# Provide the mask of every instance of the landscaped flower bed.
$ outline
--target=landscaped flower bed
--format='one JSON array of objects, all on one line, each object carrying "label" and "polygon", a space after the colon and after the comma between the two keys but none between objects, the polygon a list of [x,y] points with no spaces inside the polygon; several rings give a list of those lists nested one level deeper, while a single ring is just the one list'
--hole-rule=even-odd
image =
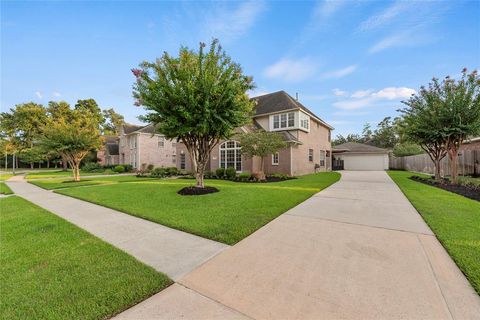
[{"label": "landscaped flower bed", "polygon": [[455,193],[474,200],[480,201],[480,187],[473,184],[454,184],[449,181],[450,180],[444,179],[437,181],[430,178],[426,178],[418,176],[413,176],[409,179],[433,186]]}]

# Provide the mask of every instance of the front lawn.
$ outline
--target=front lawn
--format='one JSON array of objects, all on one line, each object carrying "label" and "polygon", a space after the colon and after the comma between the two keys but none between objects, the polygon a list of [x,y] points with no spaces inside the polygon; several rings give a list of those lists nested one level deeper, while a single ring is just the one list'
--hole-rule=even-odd
[{"label": "front lawn", "polygon": [[1,226],[0,257],[0,319],[105,319],[143,300],[171,284],[171,280],[132,257],[47,211],[19,197],[14,196],[0,199],[0,222]]},{"label": "front lawn", "polygon": [[1,173],[0,176],[0,181],[4,181],[9,179],[9,178],[13,176],[13,174],[7,173]]},{"label": "front lawn", "polygon": [[123,182],[135,182],[147,180],[151,182],[152,178],[138,178],[133,175],[121,175],[119,176],[106,176],[87,178],[82,178],[80,182],[75,182],[70,178],[49,179],[43,180],[29,180],[29,183],[33,184],[40,187],[48,190],[64,188],[68,188],[84,186],[95,185],[111,184]]},{"label": "front lawn", "polygon": [[419,174],[402,171],[390,171],[389,175],[394,180],[436,235],[439,240],[443,245],[480,295],[480,202],[434,187],[423,184],[409,179],[410,176]]},{"label": "front lawn", "polygon": [[[35,179],[60,178],[64,177],[68,178],[72,178],[73,176],[71,170],[64,171],[62,170],[43,170],[45,171],[31,172],[27,172],[26,180],[30,180]],[[111,169],[107,169],[103,172],[85,172],[81,170],[80,171],[80,175],[83,176],[109,175],[116,174]]]},{"label": "front lawn", "polygon": [[151,179],[138,182],[120,183],[102,186],[62,189],[57,192],[112,208],[177,229],[228,244],[234,244],[252,233],[273,219],[340,179],[340,174],[332,172],[303,176],[297,179],[274,183],[242,183],[219,180],[207,180],[205,184],[219,188],[221,192],[199,196],[182,196],[177,194],[178,189],[193,184],[193,180],[180,179],[162,180]]},{"label": "front lawn", "polygon": [[11,194],[13,193],[9,187],[3,182],[0,182],[0,194],[2,194],[6,195]]}]

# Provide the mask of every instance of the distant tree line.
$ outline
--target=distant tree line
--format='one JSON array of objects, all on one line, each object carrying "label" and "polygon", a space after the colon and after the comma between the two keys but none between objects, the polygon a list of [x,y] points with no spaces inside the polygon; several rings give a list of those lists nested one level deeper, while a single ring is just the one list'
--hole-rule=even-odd
[{"label": "distant tree line", "polygon": [[[30,164],[32,169],[35,163],[45,163],[48,168],[52,162],[55,166],[62,162],[65,169],[68,164],[73,169],[80,167],[79,157],[83,160],[90,152],[101,146],[101,135],[116,135],[123,121],[123,116],[117,113],[111,108],[102,111],[94,99],[77,100],[73,108],[66,102],[62,101],[58,102],[50,101],[47,106],[31,102],[16,105],[7,112],[0,113],[0,147],[5,157],[4,166],[8,162],[12,163],[12,168],[18,167],[19,163]],[[77,153],[74,157],[72,153]]]}]

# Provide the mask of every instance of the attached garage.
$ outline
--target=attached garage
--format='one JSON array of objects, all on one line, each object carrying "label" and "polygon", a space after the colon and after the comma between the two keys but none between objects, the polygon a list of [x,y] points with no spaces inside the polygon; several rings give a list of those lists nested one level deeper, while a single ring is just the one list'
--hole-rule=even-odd
[{"label": "attached garage", "polygon": [[332,147],[333,159],[333,169],[341,170],[364,171],[375,171],[388,170],[389,162],[388,150],[364,144],[349,142]]}]

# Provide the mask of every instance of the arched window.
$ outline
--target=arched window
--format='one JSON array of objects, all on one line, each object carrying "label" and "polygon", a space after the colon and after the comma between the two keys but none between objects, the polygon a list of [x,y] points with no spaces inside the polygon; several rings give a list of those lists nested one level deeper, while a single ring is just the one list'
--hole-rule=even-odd
[{"label": "arched window", "polygon": [[225,168],[234,167],[238,171],[242,171],[241,162],[241,147],[239,142],[231,140],[225,142],[220,145],[220,167]]}]

